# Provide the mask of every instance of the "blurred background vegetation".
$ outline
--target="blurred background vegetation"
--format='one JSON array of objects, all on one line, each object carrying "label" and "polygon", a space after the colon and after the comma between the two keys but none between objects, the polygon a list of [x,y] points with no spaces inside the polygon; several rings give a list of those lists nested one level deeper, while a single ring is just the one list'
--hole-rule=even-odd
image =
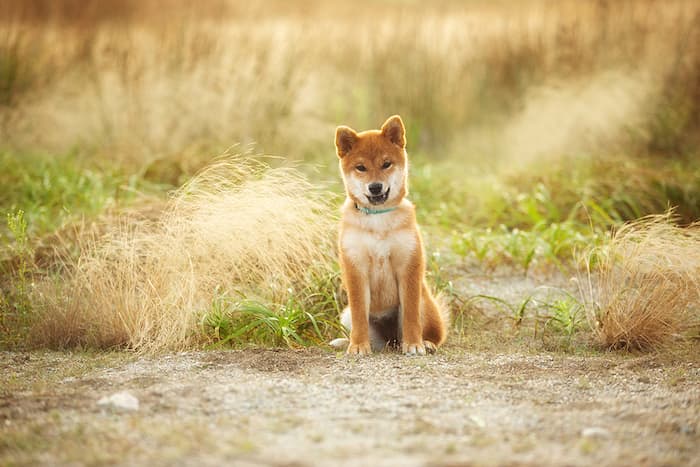
[{"label": "blurred background vegetation", "polygon": [[37,218],[29,228],[45,231],[60,224],[67,211],[98,212],[106,192],[117,202],[144,182],[176,186],[229,146],[317,165],[323,178],[335,178],[331,132],[340,122],[361,129],[374,128],[389,114],[400,113],[407,124],[410,154],[436,168],[430,175],[441,176],[440,167],[449,167],[434,199],[462,197],[453,214],[466,223],[524,223],[498,214],[502,207],[470,200],[484,191],[517,194],[543,183],[562,216],[583,198],[597,195],[612,215],[629,218],[677,204],[685,220],[698,218],[697,175],[677,166],[694,160],[700,138],[700,9],[695,1],[617,1],[429,2],[241,2],[217,0],[198,3],[119,0],[0,0],[0,142],[4,211],[24,207],[31,221],[37,216],[25,204],[31,202],[55,220]]},{"label": "blurred background vegetation", "polygon": [[10,219],[0,227],[3,285],[8,291],[23,261],[41,265],[41,255],[55,239],[70,237],[71,226],[128,207],[154,206],[227,148],[243,154],[276,156],[273,166],[296,162],[314,183],[340,194],[333,144],[334,127],[342,123],[360,130],[377,127],[389,115],[399,113],[407,124],[409,153],[413,164],[411,189],[432,249],[445,245],[458,258],[493,269],[502,263],[527,271],[540,264],[562,268],[577,248],[595,243],[603,233],[624,221],[675,207],[681,225],[700,219],[700,4],[693,0],[555,1],[551,0],[449,1],[260,1],[211,0],[193,3],[183,0],[0,0],[0,210]]}]

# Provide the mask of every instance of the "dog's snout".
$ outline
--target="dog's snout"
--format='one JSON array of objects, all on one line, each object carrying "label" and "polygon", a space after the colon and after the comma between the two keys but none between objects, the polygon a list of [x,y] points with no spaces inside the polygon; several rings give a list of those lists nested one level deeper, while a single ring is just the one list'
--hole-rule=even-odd
[{"label": "dog's snout", "polygon": [[372,195],[378,195],[382,193],[383,188],[383,184],[381,183],[373,183],[369,184],[368,189]]}]

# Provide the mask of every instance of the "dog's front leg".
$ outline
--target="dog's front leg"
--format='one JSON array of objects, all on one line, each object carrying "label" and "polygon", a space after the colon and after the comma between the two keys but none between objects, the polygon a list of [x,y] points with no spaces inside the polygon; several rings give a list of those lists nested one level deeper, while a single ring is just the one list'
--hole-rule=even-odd
[{"label": "dog's front leg", "polygon": [[422,325],[420,313],[421,287],[423,268],[420,258],[417,258],[409,264],[399,276],[398,280],[399,292],[399,297],[401,305],[402,347],[403,353],[409,355],[425,355],[426,351],[422,336]]},{"label": "dog's front leg", "polygon": [[365,275],[350,261],[345,260],[343,263],[344,283],[348,294],[348,298],[351,315],[351,324],[350,342],[347,349],[347,354],[354,354],[365,355],[371,353],[371,347],[369,337],[369,320],[370,290],[369,283]]}]

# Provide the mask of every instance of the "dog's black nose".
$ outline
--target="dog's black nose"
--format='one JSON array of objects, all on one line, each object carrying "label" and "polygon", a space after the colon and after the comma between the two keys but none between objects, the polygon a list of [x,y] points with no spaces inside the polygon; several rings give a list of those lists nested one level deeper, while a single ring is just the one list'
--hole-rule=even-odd
[{"label": "dog's black nose", "polygon": [[368,187],[369,190],[372,195],[377,195],[381,194],[383,188],[383,184],[381,183],[371,183]]}]

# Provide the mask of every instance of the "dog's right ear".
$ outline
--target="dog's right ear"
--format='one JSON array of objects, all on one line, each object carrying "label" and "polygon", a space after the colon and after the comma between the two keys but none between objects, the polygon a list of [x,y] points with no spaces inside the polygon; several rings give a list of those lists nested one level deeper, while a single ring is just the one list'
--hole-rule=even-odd
[{"label": "dog's right ear", "polygon": [[339,126],[336,130],[335,143],[337,154],[339,158],[342,158],[350,152],[352,148],[358,140],[358,136],[356,132],[352,129],[346,126]]}]

